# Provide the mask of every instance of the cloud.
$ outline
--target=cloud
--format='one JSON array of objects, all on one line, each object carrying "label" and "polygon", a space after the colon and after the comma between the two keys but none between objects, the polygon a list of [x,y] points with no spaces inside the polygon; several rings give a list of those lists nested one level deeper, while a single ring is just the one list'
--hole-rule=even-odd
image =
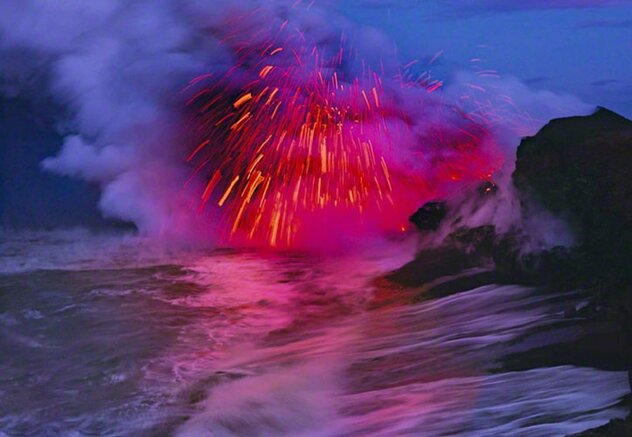
[{"label": "cloud", "polygon": [[[494,10],[498,11],[517,10],[546,9],[575,9],[612,7],[630,5],[632,4],[632,0],[527,0],[432,0],[436,4],[462,10]],[[379,8],[384,7],[412,7],[424,5],[427,0],[357,0],[353,3],[362,5],[362,6]]]},{"label": "cloud", "polygon": [[632,0],[531,0],[527,1],[521,0],[435,0],[440,4],[462,10],[499,11],[509,11],[547,9],[570,9],[599,8],[632,5]]},{"label": "cloud", "polygon": [[632,1],[628,0],[531,0],[527,1],[519,0],[437,0],[441,3],[462,7],[469,8],[500,10],[547,9],[572,9],[599,8],[630,5]]},{"label": "cloud", "polygon": [[[632,5],[632,0],[506,0],[356,0],[353,4],[369,8],[399,9],[424,7],[428,10],[427,21],[468,18],[482,14],[545,10],[609,8]],[[628,27],[628,20],[608,22],[594,22],[596,26],[613,27]],[[587,23],[589,28],[591,23]]]},{"label": "cloud", "polygon": [[549,81],[552,78],[545,76],[539,76],[535,77],[529,78],[523,81],[524,83],[531,86]]},{"label": "cloud", "polygon": [[587,21],[576,26],[581,29],[598,28],[632,28],[632,18],[627,19],[597,20]]},{"label": "cloud", "polygon": [[590,84],[590,85],[594,86],[599,87],[620,83],[620,81],[615,79],[603,79],[601,80],[595,81]]}]

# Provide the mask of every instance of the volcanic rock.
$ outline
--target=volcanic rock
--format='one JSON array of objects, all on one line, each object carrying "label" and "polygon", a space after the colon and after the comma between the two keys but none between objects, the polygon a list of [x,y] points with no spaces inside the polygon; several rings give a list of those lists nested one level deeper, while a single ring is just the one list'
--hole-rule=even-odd
[{"label": "volcanic rock", "polygon": [[619,285],[632,283],[632,271],[629,267],[632,256],[632,179],[629,175],[632,164],[632,121],[601,107],[591,116],[563,118],[551,121],[534,136],[523,139],[517,151],[516,169],[513,175],[514,184],[525,195],[532,198],[551,211],[566,218],[579,238],[576,268],[588,277],[592,277],[596,283]]},{"label": "volcanic rock", "polygon": [[421,231],[430,231],[437,230],[447,213],[446,203],[439,201],[433,201],[425,204],[420,208],[410,217],[410,221]]}]

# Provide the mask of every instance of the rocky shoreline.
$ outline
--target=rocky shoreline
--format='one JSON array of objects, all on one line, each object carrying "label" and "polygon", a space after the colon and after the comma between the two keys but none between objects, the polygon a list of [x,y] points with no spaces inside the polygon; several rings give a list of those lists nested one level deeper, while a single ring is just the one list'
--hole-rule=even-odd
[{"label": "rocky shoreline", "polygon": [[[492,283],[511,283],[537,287],[542,293],[567,291],[572,293],[567,310],[559,322],[543,330],[527,332],[519,342],[531,346],[506,354],[497,365],[507,371],[562,365],[588,366],[605,370],[628,371],[632,388],[632,271],[629,267],[632,262],[632,179],[627,175],[632,163],[632,121],[601,107],[594,114],[584,117],[573,117],[553,120],[532,137],[524,138],[519,147],[512,182],[519,193],[525,210],[531,205],[546,209],[567,222],[577,239],[572,247],[556,247],[535,251],[525,251],[522,245],[526,236],[520,228],[500,234],[492,224],[473,228],[461,227],[448,233],[441,247],[421,250],[414,260],[382,279],[402,288],[407,301],[414,303],[445,296]],[[418,210],[410,219],[424,236],[435,233],[446,223],[450,206],[445,202],[430,202]],[[626,419],[616,419],[601,427],[578,434],[582,436],[609,436],[632,435],[632,414]],[[489,182],[478,190],[478,195],[494,195],[498,188]]]}]

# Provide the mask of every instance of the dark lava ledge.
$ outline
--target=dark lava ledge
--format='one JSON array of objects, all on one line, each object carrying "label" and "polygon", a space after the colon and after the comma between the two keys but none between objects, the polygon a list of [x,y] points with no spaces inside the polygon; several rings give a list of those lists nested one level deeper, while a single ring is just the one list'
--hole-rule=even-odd
[{"label": "dark lava ledge", "polygon": [[[628,175],[632,165],[632,121],[600,107],[593,115],[552,120],[534,136],[523,139],[517,151],[516,169],[512,177],[525,205],[536,204],[565,219],[577,236],[577,244],[570,248],[559,247],[526,254],[518,249],[524,237],[519,230],[499,236],[493,226],[457,229],[446,238],[444,246],[420,251],[415,259],[381,279],[401,287],[405,299],[413,303],[445,296],[492,283],[521,284],[538,287],[542,293],[575,291],[588,303],[579,309],[571,305],[557,324],[525,333],[516,343],[533,346],[520,348],[504,356],[498,364],[502,370],[526,370],[538,367],[565,365],[588,366],[605,370],[628,371],[632,387],[632,248],[632,178]],[[436,200],[423,206],[410,218],[422,234],[435,232],[449,215],[446,203]],[[632,436],[632,413],[625,419],[615,419],[603,426],[577,434],[581,436]],[[495,194],[497,187],[491,183],[492,189],[478,189],[479,195]]]}]

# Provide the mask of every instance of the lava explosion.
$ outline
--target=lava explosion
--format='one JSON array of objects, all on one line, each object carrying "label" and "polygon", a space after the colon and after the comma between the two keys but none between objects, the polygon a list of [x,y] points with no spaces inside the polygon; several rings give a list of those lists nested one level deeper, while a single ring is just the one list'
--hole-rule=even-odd
[{"label": "lava explosion", "polygon": [[442,84],[425,79],[390,81],[385,85],[381,76],[360,63],[359,74],[346,67],[354,61],[352,51],[341,48],[327,57],[327,50],[301,41],[300,45],[289,37],[260,44],[227,42],[238,61],[225,74],[200,76],[190,83],[198,90],[187,103],[193,111],[192,128],[195,145],[187,159],[195,164],[194,175],[208,174],[201,196],[201,207],[216,205],[220,213],[219,234],[226,243],[289,248],[314,243],[327,231],[335,230],[355,234],[369,231],[390,232],[405,230],[408,216],[425,200],[440,194],[446,181],[479,180],[489,177],[498,164],[482,151],[481,144],[489,139],[488,126],[456,108],[449,108],[449,117],[434,113],[435,123],[421,134],[415,128],[416,121],[402,107],[401,90],[412,89],[427,96]]}]

